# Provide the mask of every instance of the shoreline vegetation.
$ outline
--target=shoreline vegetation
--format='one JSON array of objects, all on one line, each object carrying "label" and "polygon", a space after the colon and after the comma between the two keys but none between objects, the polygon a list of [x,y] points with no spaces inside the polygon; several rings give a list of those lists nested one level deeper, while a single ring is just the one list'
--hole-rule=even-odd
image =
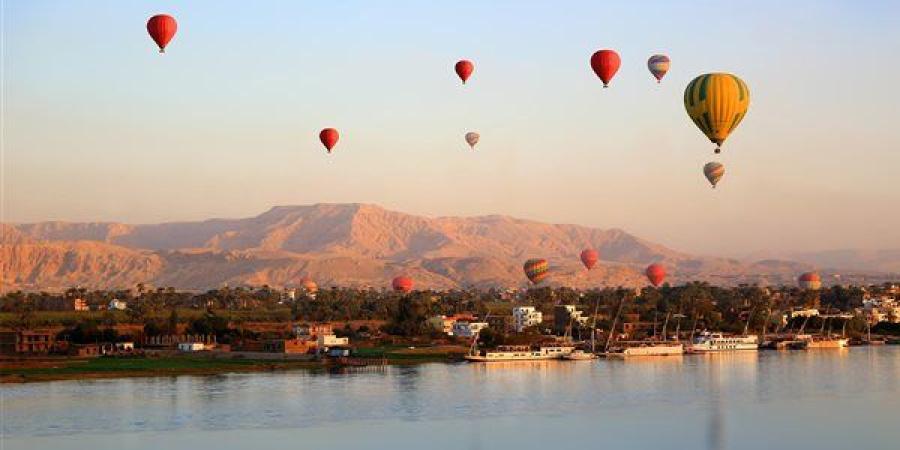
[{"label": "shoreline vegetation", "polygon": [[[339,369],[347,366],[338,361],[327,359],[303,358],[263,358],[245,357],[240,354],[217,354],[211,352],[207,355],[170,353],[162,355],[146,356],[85,358],[57,357],[21,358],[0,360],[0,384],[117,378],[177,376],[186,375],[217,375],[237,373],[303,370],[318,372]],[[452,345],[426,346],[425,347],[385,346],[358,349],[353,360],[365,367],[389,365],[406,365],[436,362],[460,362],[468,347]]]}]

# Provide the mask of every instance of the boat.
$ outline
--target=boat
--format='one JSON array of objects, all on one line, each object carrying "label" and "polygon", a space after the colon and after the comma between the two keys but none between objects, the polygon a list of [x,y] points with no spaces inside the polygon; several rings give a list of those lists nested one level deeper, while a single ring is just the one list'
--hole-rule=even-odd
[{"label": "boat", "polygon": [[610,357],[649,356],[679,356],[685,353],[684,345],[679,342],[669,341],[622,341],[616,343],[617,345],[609,349],[605,356]]},{"label": "boat", "polygon": [[511,361],[554,360],[559,360],[564,358],[575,350],[575,347],[570,345],[555,345],[553,346],[541,346],[535,349],[529,346],[499,346],[493,350],[476,350],[465,356],[466,360],[474,362]]},{"label": "boat", "polygon": [[597,359],[597,355],[592,352],[587,352],[581,349],[577,349],[563,356],[563,359],[570,360],[590,360]]},{"label": "boat", "polygon": [[830,348],[844,348],[848,346],[848,338],[843,338],[824,336],[798,335],[797,339],[805,343],[805,349]]},{"label": "boat", "polygon": [[758,350],[758,335],[727,335],[717,332],[703,332],[693,340],[693,342],[684,350],[688,353],[702,353],[719,352],[742,351],[754,351]]}]

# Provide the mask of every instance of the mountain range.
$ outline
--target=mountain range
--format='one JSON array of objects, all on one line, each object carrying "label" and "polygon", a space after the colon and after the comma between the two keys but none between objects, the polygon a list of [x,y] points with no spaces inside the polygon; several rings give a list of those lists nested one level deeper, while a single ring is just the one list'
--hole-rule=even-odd
[{"label": "mountain range", "polygon": [[[644,286],[643,268],[654,261],[666,265],[672,284],[695,279],[728,286],[740,283],[792,284],[798,273],[815,268],[817,263],[774,259],[755,261],[695,256],[667,248],[617,229],[600,229],[568,224],[549,224],[497,215],[470,217],[425,217],[396,212],[367,204],[318,204],[303,206],[277,206],[256,217],[140,225],[104,222],[88,223],[54,222],[0,225],[0,280],[3,290],[57,290],[76,285],[93,288],[132,288],[138,283],[195,290],[241,285],[295,286],[307,275],[323,286],[387,287],[392,277],[402,273],[414,278],[417,288],[523,287],[527,284],[521,265],[527,258],[544,257],[552,264],[548,284],[582,288],[600,286]],[[817,265],[829,281],[841,276],[866,277],[867,281],[884,277],[881,266],[900,270],[900,251],[869,263],[861,273],[839,274]],[[601,262],[591,272],[584,269],[577,256],[587,246],[599,250]]]}]

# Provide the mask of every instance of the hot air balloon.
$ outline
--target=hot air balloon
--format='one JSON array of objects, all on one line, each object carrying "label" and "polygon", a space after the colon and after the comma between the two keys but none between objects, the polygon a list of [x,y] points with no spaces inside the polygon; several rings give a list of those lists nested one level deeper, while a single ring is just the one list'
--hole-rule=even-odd
[{"label": "hot air balloon", "polygon": [[526,260],[523,266],[523,269],[526,275],[531,282],[536,285],[542,282],[549,274],[549,265],[546,259],[538,258]]},{"label": "hot air balloon", "polygon": [[806,272],[801,275],[798,279],[798,283],[802,289],[811,290],[819,290],[822,284],[821,279],[818,273],[814,272]]},{"label": "hot air balloon", "polygon": [[305,291],[309,294],[314,294],[317,292],[318,288],[317,284],[310,278],[306,277],[301,281],[301,285]]},{"label": "hot air balloon", "polygon": [[595,52],[590,59],[591,66],[596,75],[602,80],[604,88],[608,87],[608,84],[619,69],[621,61],[619,56],[615,51],[606,49]]},{"label": "hot air balloon", "polygon": [[650,265],[646,268],[645,273],[648,279],[653,286],[658,287],[662,284],[666,276],[666,270],[661,264],[655,263]]},{"label": "hot air balloon", "polygon": [[160,53],[165,53],[165,48],[174,36],[177,29],[177,22],[172,16],[165,14],[159,14],[151,17],[147,23],[147,30],[151,37],[158,46]]},{"label": "hot air balloon", "polygon": [[319,136],[320,140],[327,150],[329,154],[333,148],[339,140],[339,134],[337,130],[333,128],[326,128],[320,131]]},{"label": "hot air balloon", "polygon": [[413,281],[410,277],[404,276],[396,276],[392,281],[392,287],[394,291],[403,293],[407,293],[411,291],[413,287]]},{"label": "hot air balloon", "polygon": [[723,176],[725,172],[724,165],[718,162],[709,162],[704,165],[703,172],[705,176],[711,184],[714,189],[717,184]]},{"label": "hot air balloon", "polygon": [[480,136],[478,133],[474,132],[469,132],[465,134],[465,139],[469,146],[474,150],[476,144],[479,142]]},{"label": "hot air balloon", "polygon": [[725,73],[711,73],[698,76],[686,86],[684,97],[684,103],[687,113],[699,129],[716,145],[715,153],[719,153],[722,145],[731,132],[737,127],[746,115],[750,101],[750,95],[748,87],[741,79],[734,75]]},{"label": "hot air balloon", "polygon": [[467,60],[459,60],[455,65],[455,71],[456,73],[462,81],[464,85],[468,79],[474,71],[474,65],[471,61]]},{"label": "hot air balloon", "polygon": [[584,266],[589,270],[593,268],[599,259],[599,253],[593,249],[589,248],[582,251],[580,255],[580,258]]},{"label": "hot air balloon", "polygon": [[648,60],[648,68],[652,75],[656,78],[658,84],[665,75],[669,69],[670,65],[670,59],[665,55],[657,55],[659,54],[651,56]]}]

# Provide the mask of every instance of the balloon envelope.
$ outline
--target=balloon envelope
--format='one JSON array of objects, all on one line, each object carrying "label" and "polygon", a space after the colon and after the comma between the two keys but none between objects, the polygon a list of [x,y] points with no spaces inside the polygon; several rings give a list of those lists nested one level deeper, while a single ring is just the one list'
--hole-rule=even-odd
[{"label": "balloon envelope", "polygon": [[407,293],[411,291],[413,287],[413,281],[411,278],[404,276],[396,276],[392,281],[392,287],[394,291],[398,292]]},{"label": "balloon envelope", "polygon": [[666,276],[666,271],[664,267],[660,264],[655,263],[650,265],[646,268],[645,273],[648,279],[652,285],[656,287],[660,286],[663,282]]},{"label": "balloon envelope", "polygon": [[798,283],[801,288],[809,290],[819,290],[822,284],[821,282],[821,278],[818,273],[814,272],[806,272],[801,275],[798,279]]},{"label": "balloon envelope", "polygon": [[177,23],[173,16],[165,14],[159,14],[151,17],[148,21],[146,26],[149,34],[159,48],[160,53],[164,53],[166,47],[174,36],[177,30]]},{"label": "balloon envelope", "polygon": [[479,142],[480,136],[478,133],[474,132],[469,132],[465,134],[465,139],[468,145],[474,150],[475,145]]},{"label": "balloon envelope", "polygon": [[725,172],[724,165],[718,162],[709,162],[704,165],[703,171],[705,176],[711,184],[714,189],[717,184],[723,176]]},{"label": "balloon envelope", "polygon": [[595,52],[590,59],[590,63],[593,70],[603,83],[604,87],[606,87],[618,70],[621,62],[619,55],[615,51],[606,49]]},{"label": "balloon envelope", "polygon": [[593,268],[599,259],[599,254],[596,250],[592,249],[585,249],[580,253],[580,258],[584,266],[589,270]]},{"label": "balloon envelope", "polygon": [[540,258],[534,258],[526,261],[523,266],[523,270],[530,281],[534,284],[538,284],[546,278],[549,274],[549,264],[546,259]]},{"label": "balloon envelope", "polygon": [[455,71],[461,80],[464,85],[474,71],[474,65],[471,61],[467,60],[459,60],[455,65]]},{"label": "balloon envelope", "polygon": [[734,75],[725,73],[711,73],[698,76],[687,85],[684,95],[684,105],[689,116],[695,124],[713,143],[717,144],[716,153],[729,135],[741,122],[745,116],[749,107],[750,99],[749,88],[741,79]]},{"label": "balloon envelope", "polygon": [[301,283],[302,286],[304,290],[308,293],[313,294],[317,292],[318,288],[317,284],[310,278],[304,278]]},{"label": "balloon envelope", "polygon": [[670,65],[670,59],[665,55],[652,55],[648,60],[648,68],[652,75],[656,78],[658,82],[663,78],[669,69]]},{"label": "balloon envelope", "polygon": [[321,142],[325,147],[329,154],[339,140],[339,134],[337,130],[333,128],[326,128],[320,131],[319,137]]}]

